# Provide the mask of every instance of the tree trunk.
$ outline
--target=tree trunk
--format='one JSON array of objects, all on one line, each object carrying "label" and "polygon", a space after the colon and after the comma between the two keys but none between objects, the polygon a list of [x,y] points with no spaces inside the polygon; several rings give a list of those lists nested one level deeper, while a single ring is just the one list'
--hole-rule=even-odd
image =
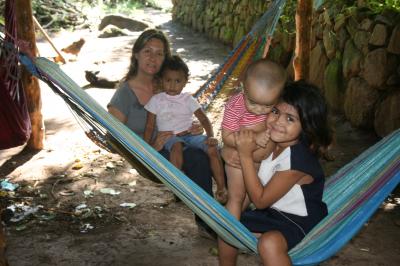
[{"label": "tree trunk", "polygon": [[[28,109],[31,121],[32,128],[32,132],[29,140],[27,146],[29,149],[39,150],[43,148],[44,138],[44,125],[41,110],[41,94],[38,80],[33,76],[23,67],[21,75],[22,86],[23,86],[27,99]],[[29,44],[29,48],[32,55],[36,55],[36,44],[31,4],[31,0],[18,0],[16,6],[16,15],[18,39],[26,42]]]},{"label": "tree trunk", "polygon": [[312,8],[313,4],[313,0],[297,0],[296,21],[296,45],[294,63],[294,70],[295,80],[303,79],[305,80],[309,80],[310,62],[311,35]]}]

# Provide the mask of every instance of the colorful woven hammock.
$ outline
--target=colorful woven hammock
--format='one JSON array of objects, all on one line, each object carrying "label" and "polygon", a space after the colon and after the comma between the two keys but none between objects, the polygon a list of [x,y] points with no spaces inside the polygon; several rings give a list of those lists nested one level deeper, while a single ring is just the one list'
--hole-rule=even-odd
[{"label": "colorful woven hammock", "polygon": [[5,149],[18,146],[24,144],[29,138],[31,131],[31,127],[25,94],[19,79],[18,62],[18,55],[15,44],[17,35],[15,16],[15,1],[6,1],[5,9],[6,13],[5,18],[5,30],[6,34],[5,37],[0,36],[0,47],[1,51],[0,60],[0,142],[0,149]]},{"label": "colorful woven hammock", "polygon": [[270,43],[269,41],[272,37],[275,29],[284,7],[286,0],[277,0],[272,2],[268,9],[256,23],[248,34],[243,37],[227,57],[224,63],[220,65],[213,75],[209,78],[205,84],[200,87],[194,95],[198,100],[205,110],[211,102],[220,91],[231,89],[235,87],[243,74],[247,65],[256,60],[265,56],[269,48]]},{"label": "colorful woven hammock", "polygon": [[[315,265],[331,257],[351,239],[378,208],[382,202],[400,182],[400,129],[377,143],[341,169],[327,181],[323,200],[328,204],[329,215],[322,221],[295,247],[289,253],[294,265]],[[44,58],[36,58],[35,65],[26,58],[22,58],[33,73],[46,82],[71,105],[73,110],[81,112],[81,116],[90,124],[95,123],[101,132],[107,132],[156,176],[191,209],[205,221],[218,235],[231,244],[238,248],[257,253],[257,239],[222,206],[174,166],[118,120],[111,115],[83,90],[54,63]]]}]

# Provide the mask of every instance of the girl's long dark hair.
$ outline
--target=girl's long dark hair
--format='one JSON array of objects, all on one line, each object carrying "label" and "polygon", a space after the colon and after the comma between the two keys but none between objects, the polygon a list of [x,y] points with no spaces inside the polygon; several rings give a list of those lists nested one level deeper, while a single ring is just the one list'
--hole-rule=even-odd
[{"label": "girl's long dark hair", "polygon": [[163,42],[164,46],[164,53],[166,58],[171,56],[170,45],[168,40],[164,33],[162,31],[154,29],[150,29],[141,33],[141,34],[135,42],[132,48],[130,64],[127,74],[125,76],[124,80],[127,80],[131,78],[136,76],[138,69],[138,63],[135,54],[139,53],[144,47],[149,40],[154,39],[158,39]]},{"label": "girl's long dark hair", "polygon": [[313,152],[320,156],[324,157],[327,156],[327,150],[333,139],[333,131],[329,122],[328,111],[328,107],[325,99],[321,93],[319,88],[302,80],[298,81],[287,83],[281,97],[283,101],[293,106],[297,109],[302,127],[302,132],[301,139],[307,143]]}]

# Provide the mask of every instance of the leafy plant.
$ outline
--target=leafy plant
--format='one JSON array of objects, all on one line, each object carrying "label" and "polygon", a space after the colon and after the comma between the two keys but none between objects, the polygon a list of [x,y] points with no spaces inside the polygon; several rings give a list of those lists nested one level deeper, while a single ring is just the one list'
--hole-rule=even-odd
[{"label": "leafy plant", "polygon": [[369,7],[374,11],[378,13],[379,13],[386,9],[391,9],[400,12],[400,0],[387,0],[383,1],[375,0],[369,0]]}]

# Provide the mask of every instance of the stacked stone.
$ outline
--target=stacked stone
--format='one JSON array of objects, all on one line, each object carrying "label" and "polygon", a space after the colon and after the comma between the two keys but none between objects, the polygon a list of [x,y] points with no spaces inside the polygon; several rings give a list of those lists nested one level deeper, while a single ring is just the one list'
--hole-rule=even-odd
[{"label": "stacked stone", "polygon": [[325,10],[315,14],[313,26],[313,45],[311,55],[311,73],[310,80],[323,89],[326,97],[333,110],[343,113],[353,126],[361,128],[374,128],[378,136],[383,136],[400,127],[400,108],[396,108],[400,101],[400,14],[392,11],[386,11],[381,14],[371,14],[368,9],[358,8],[351,8],[342,13],[337,13],[332,10]]},{"label": "stacked stone", "polygon": [[220,40],[226,44],[235,45],[251,28],[255,22],[265,11],[268,5],[272,1],[258,0],[173,0],[173,19],[181,22],[200,32],[203,32],[211,38]]}]

